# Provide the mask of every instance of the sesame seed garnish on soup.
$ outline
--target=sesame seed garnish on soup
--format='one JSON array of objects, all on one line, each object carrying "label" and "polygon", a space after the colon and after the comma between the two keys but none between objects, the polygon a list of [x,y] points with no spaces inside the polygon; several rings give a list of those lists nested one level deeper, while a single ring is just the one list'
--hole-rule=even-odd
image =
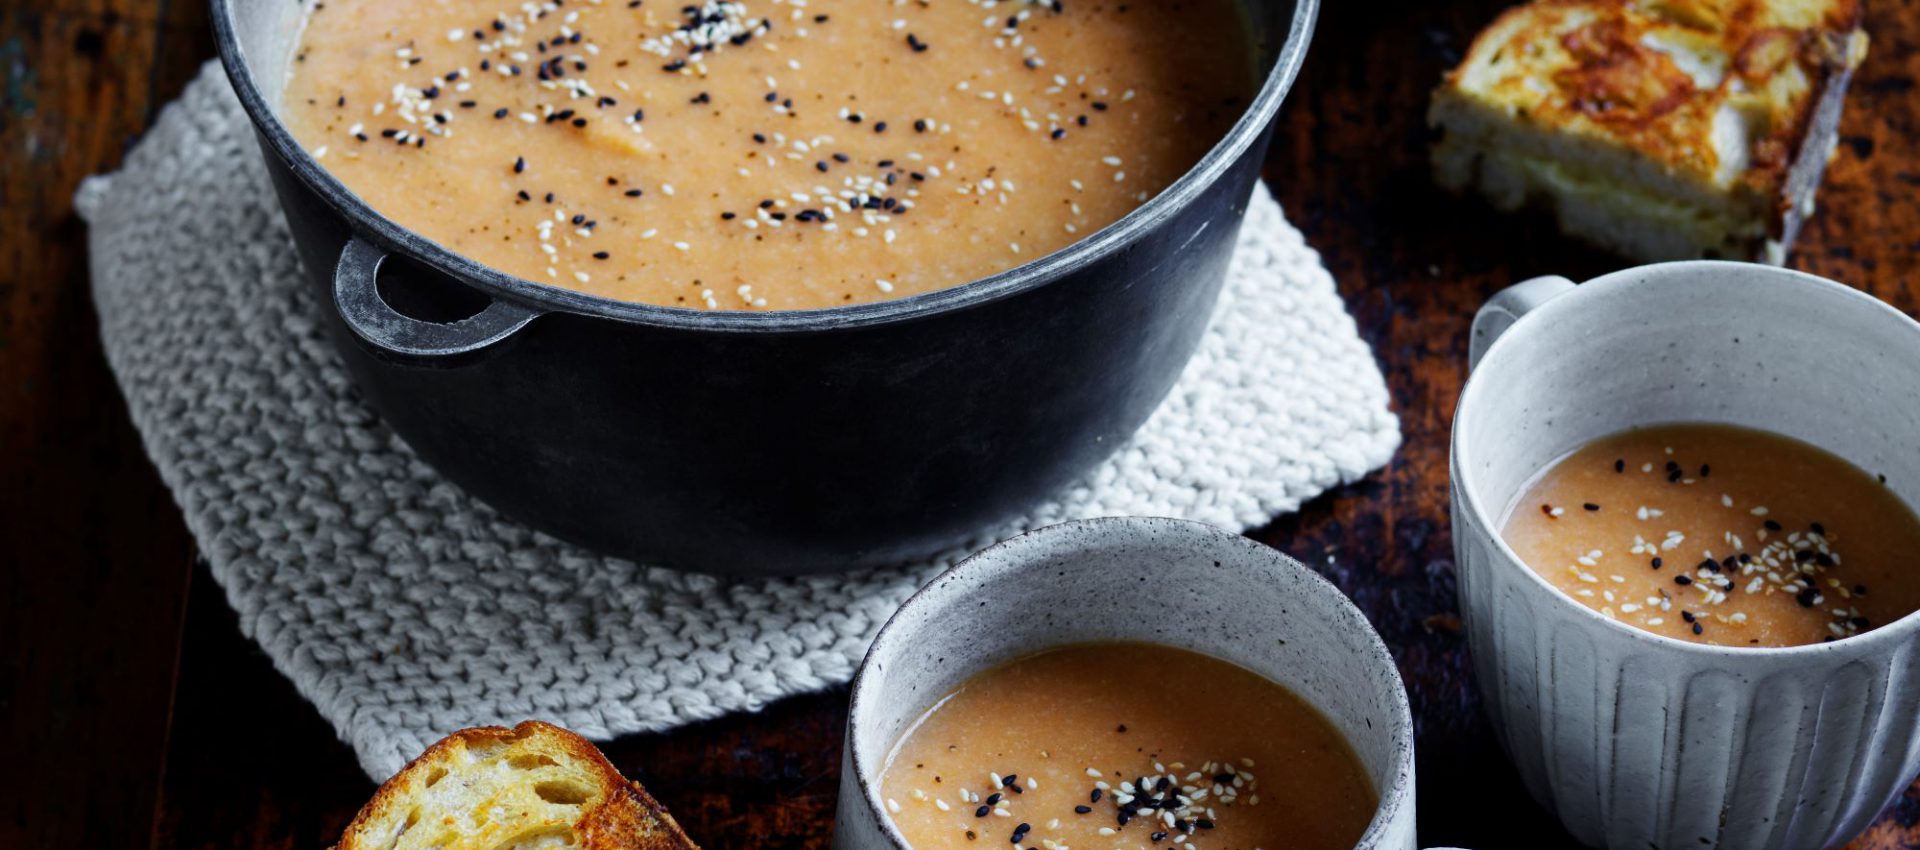
[{"label": "sesame seed garnish on soup", "polygon": [[1372,817],[1378,800],[1355,754],[1323,716],[1286,689],[1241,667],[1183,650],[1136,643],[1081,644],[1050,650],[977,674],[926,714],[891,753],[879,781],[889,816],[916,850],[971,847],[977,842],[1033,850],[1156,846],[1181,850],[1279,848],[1340,850],[1354,845]]},{"label": "sesame seed garnish on soup", "polygon": [[1771,433],[1726,425],[1676,424],[1651,426],[1602,438],[1555,462],[1535,477],[1515,505],[1580,503],[1588,510],[1550,515],[1514,509],[1503,523],[1502,536],[1528,566],[1577,603],[1625,624],[1677,639],[1727,646],[1774,647],[1830,642],[1855,636],[1920,611],[1920,572],[1910,567],[1913,552],[1920,551],[1920,518],[1886,483],[1816,446]]},{"label": "sesame seed garnish on soup", "polygon": [[312,7],[282,109],[291,131],[324,167],[378,212],[448,248],[512,275],[607,297],[673,306],[734,310],[811,309],[900,297],[965,284],[1054,252],[1112,223],[1170,185],[1222,137],[1248,103],[1256,81],[1248,28],[1231,0],[1173,0],[1149,4],[1020,0],[749,0],[687,4],[617,0],[484,4],[332,0]]}]

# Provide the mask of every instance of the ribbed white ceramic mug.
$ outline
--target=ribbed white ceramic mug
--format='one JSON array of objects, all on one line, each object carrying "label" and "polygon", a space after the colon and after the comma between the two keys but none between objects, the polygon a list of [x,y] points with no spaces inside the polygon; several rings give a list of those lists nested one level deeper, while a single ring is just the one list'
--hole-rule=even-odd
[{"label": "ribbed white ceramic mug", "polygon": [[1920,323],[1861,292],[1808,274],[1757,265],[1698,261],[1645,266],[1577,285],[1556,277],[1525,282],[1496,295],[1476,316],[1471,343],[1472,370],[1454,420],[1451,467],[1454,529],[1460,600],[1481,688],[1494,727],[1533,795],[1552,808],[1581,842],[1614,850],[1816,850],[1854,837],[1920,772],[1920,614],[1842,641],[1782,649],[1718,647],[1688,643],[1635,629],[1576,604],[1523,564],[1497,533],[1504,512],[1536,471],[1586,442],[1636,425],[1707,420],[1765,429],[1811,442],[1879,474],[1910,504],[1920,504]]}]

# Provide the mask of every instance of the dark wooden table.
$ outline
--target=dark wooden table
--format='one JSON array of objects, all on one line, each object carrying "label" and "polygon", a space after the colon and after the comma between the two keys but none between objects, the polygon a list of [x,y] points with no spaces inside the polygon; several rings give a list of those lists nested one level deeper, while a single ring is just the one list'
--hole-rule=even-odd
[{"label": "dark wooden table", "polygon": [[[201,0],[8,0],[0,11],[0,608],[0,699],[8,736],[0,778],[0,847],[326,847],[373,788],[345,747],[237,629],[233,615],[195,556],[179,515],[143,455],[102,357],[88,294],[82,227],[71,214],[70,194],[81,176],[111,167],[211,52]],[[1536,218],[1503,216],[1434,191],[1425,173],[1425,94],[1502,0],[1330,0],[1304,74],[1285,108],[1268,169],[1269,182],[1332,269],[1362,330],[1386,369],[1408,441],[1389,470],[1323,498],[1255,535],[1314,564],[1356,599],[1395,650],[1418,715],[1422,840],[1489,849],[1570,845],[1549,817],[1525,798],[1482,720],[1455,614],[1447,509],[1445,436],[1463,375],[1466,323],[1480,300],[1504,284],[1543,272],[1590,277],[1623,263],[1567,242]],[[835,795],[844,690],[786,700],[760,712],[607,746],[620,768],[647,783],[707,847],[826,847]],[[1920,127],[1920,11],[1913,3],[1878,0],[1872,13],[1873,55],[1857,80],[1839,155],[1793,265],[1855,284],[1911,313],[1920,313]],[[1853,848],[1920,848],[1920,786],[1915,786]]]}]

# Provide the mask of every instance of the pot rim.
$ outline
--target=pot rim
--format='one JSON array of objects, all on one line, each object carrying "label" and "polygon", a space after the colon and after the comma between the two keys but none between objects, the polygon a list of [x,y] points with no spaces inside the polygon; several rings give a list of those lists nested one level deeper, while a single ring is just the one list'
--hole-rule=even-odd
[{"label": "pot rim", "polygon": [[209,0],[217,52],[233,88],[264,144],[297,178],[347,221],[354,233],[383,249],[408,257],[491,296],[551,310],[602,317],[644,326],[718,332],[819,332],[894,324],[969,308],[1033,290],[1109,256],[1182,209],[1210,187],[1268,129],[1302,64],[1317,16],[1319,0],[1295,0],[1287,34],[1258,93],[1227,134],[1175,183],[1115,222],[1066,247],[1009,270],[957,286],[897,299],[813,310],[749,311],[711,311],[633,302],[586,294],[496,271],[448,249],[381,215],[348,189],[301,146],[267,102],[240,47],[233,19],[234,0]]}]

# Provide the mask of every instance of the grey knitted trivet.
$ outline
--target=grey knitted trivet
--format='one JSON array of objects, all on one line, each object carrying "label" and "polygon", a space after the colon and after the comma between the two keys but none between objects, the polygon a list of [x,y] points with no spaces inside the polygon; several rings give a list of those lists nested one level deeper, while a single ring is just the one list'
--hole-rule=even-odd
[{"label": "grey knitted trivet", "polygon": [[[837,576],[772,580],[722,580],[601,557],[502,519],[424,466],[360,400],[325,338],[247,123],[223,75],[210,65],[130,154],[122,172],[85,183],[77,204],[89,222],[94,289],[106,351],[145,444],[248,634],[355,750],[370,776],[384,779],[439,736],[460,727],[544,717],[596,738],[672,727],[849,680],[873,633],[910,592],[961,551],[923,565]],[[1327,489],[1384,465],[1401,439],[1381,375],[1316,255],[1262,188],[1252,205],[1220,310],[1194,361],[1168,400],[1134,440],[1082,482],[1018,523],[981,535],[981,545],[1039,525],[1090,515],[1144,514],[1192,518],[1238,529],[1260,526]]]}]

